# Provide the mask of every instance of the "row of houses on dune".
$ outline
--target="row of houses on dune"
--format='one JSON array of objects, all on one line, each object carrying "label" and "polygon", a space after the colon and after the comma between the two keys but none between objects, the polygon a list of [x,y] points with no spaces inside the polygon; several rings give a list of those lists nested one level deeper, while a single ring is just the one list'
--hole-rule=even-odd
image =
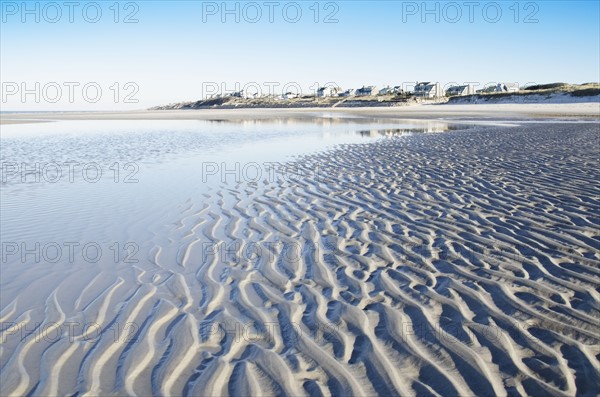
[{"label": "row of houses on dune", "polygon": [[484,93],[511,93],[519,91],[519,85],[516,83],[498,83],[485,88],[484,89],[476,90],[474,84],[469,84],[450,86],[444,91],[439,83],[423,82],[416,84],[413,94],[415,97],[432,99],[444,96],[448,97],[457,96],[463,96]]},{"label": "row of houses on dune", "polygon": [[388,95],[395,94],[401,94],[404,92],[400,86],[391,87],[389,86],[379,89],[375,86],[364,86],[360,88],[356,89],[349,89],[343,90],[338,87],[325,86],[327,87],[321,87],[317,90],[316,95],[318,97],[342,97],[359,96],[357,97],[366,96]]},{"label": "row of houses on dune", "polygon": [[[499,83],[480,90],[476,90],[474,84],[455,85],[444,89],[439,82],[416,82],[412,95],[417,98],[428,99],[432,99],[444,97],[472,95],[478,93],[507,93],[520,91],[518,83]],[[317,90],[316,97],[333,97],[337,96],[342,97],[356,96],[399,95],[406,93],[401,86],[388,86],[378,90],[375,86],[364,86],[358,89],[350,89],[343,91],[341,89],[333,87],[322,87]]]},{"label": "row of houses on dune", "polygon": [[[318,88],[314,96],[318,98],[335,97],[363,97],[408,94],[421,99],[435,99],[444,97],[472,95],[478,93],[508,93],[520,91],[518,83],[498,83],[476,91],[474,84],[454,85],[446,88],[442,87],[440,83],[426,81],[415,83],[413,91],[406,91],[400,86],[387,86],[379,89],[375,86],[366,86],[356,89],[349,89],[343,90],[339,87],[329,85]],[[254,90],[241,90],[224,96],[240,97],[246,99],[254,99],[266,96]],[[303,96],[296,92],[286,92],[275,99],[291,100]],[[216,95],[215,98],[223,95]]]}]

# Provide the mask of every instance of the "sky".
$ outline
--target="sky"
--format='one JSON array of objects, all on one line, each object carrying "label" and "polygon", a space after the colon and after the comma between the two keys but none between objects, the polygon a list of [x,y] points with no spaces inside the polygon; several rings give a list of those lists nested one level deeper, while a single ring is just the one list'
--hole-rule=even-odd
[{"label": "sky", "polygon": [[435,81],[445,85],[456,83],[473,83],[479,87],[500,82],[515,82],[521,85],[554,82],[582,83],[600,81],[600,2],[596,1],[426,1],[226,1],[54,1],[1,1],[0,47],[1,111],[140,109],[175,102],[197,100],[213,93],[222,93],[245,87],[266,94],[300,90],[302,94],[312,93],[317,86],[329,83],[345,88],[358,88],[364,85],[402,85],[408,88],[418,81]]}]

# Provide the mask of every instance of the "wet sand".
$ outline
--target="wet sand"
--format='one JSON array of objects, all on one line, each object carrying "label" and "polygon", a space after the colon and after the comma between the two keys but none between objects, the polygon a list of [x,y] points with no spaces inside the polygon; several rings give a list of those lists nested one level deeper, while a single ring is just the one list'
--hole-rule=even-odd
[{"label": "wet sand", "polygon": [[[213,194],[188,198],[166,233],[139,263],[74,271],[50,272],[43,279],[21,263],[3,262],[1,371],[1,395],[63,395],[78,392],[85,395],[480,395],[598,395],[600,311],[600,179],[597,171],[600,160],[599,123],[525,122],[516,126],[478,126],[462,131],[396,137],[365,144],[353,144],[300,158],[289,166],[305,171],[294,177],[256,182],[223,183]],[[525,112],[510,108],[498,113],[488,110],[490,119],[531,118],[531,112],[548,117],[548,111],[530,108]],[[593,117],[592,107],[577,112],[561,107],[560,115]],[[448,116],[473,117],[471,107],[442,114]],[[95,323],[101,331],[67,327],[72,323]],[[372,117],[367,109],[340,113]],[[395,111],[377,111],[377,116],[399,117]],[[429,109],[401,116],[427,117]],[[114,329],[133,323],[116,338]],[[200,117],[183,111],[177,117]],[[230,113],[216,110],[209,118]]]}]

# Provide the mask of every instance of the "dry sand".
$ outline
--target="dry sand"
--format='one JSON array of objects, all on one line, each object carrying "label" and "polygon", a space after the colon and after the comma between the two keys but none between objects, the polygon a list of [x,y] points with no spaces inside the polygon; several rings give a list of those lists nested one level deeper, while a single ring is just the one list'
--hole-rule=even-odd
[{"label": "dry sand", "polygon": [[[465,131],[407,136],[363,145],[350,145],[328,152],[304,157],[293,165],[305,171],[304,176],[269,183],[225,185],[212,196],[190,201],[167,237],[176,243],[170,248],[156,246],[144,262],[82,280],[74,274],[62,280],[37,280],[40,289],[54,284],[42,307],[30,307],[36,294],[2,302],[1,395],[63,395],[78,392],[85,395],[408,395],[481,396],[504,395],[597,395],[599,391],[600,237],[599,125],[595,123],[527,123],[517,127],[476,127]],[[482,117],[480,111],[493,118],[548,114],[548,108],[486,110],[479,107],[444,107],[444,116]],[[64,331],[68,322],[83,321],[98,323],[104,334],[92,335],[95,330],[65,332],[75,338],[23,338],[18,329]],[[113,324],[136,324],[129,338],[114,338]],[[594,116],[595,107],[560,110],[561,115]],[[417,113],[402,110],[402,117],[426,117],[430,111],[424,107]],[[201,117],[201,112],[169,112],[169,117]],[[366,114],[371,110],[353,110],[342,114]],[[155,113],[143,113],[143,117],[160,117]],[[212,113],[221,117],[230,111]]]},{"label": "dry sand", "polygon": [[551,118],[600,118],[600,102],[586,103],[556,104],[483,104],[463,105],[436,104],[390,107],[362,108],[339,108],[325,109],[321,108],[307,109],[234,109],[149,111],[105,112],[63,112],[41,113],[10,113],[0,114],[0,124],[63,120],[225,120],[233,121],[240,120],[289,118],[310,119],[324,115],[332,118],[339,117],[361,117],[384,118],[419,119],[441,118],[446,119],[474,119],[478,120],[493,119],[505,120],[509,119],[520,120]]}]

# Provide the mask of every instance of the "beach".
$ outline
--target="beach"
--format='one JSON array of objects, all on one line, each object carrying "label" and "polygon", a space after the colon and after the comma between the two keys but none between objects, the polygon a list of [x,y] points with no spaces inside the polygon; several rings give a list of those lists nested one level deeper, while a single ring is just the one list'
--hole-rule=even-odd
[{"label": "beach", "polygon": [[[52,149],[37,135],[38,147],[17,131],[3,138],[3,163],[36,155],[39,162],[93,159],[101,164],[134,162],[142,170],[137,184],[71,182],[27,184],[16,178],[3,184],[3,245],[1,302],[0,395],[239,395],[375,395],[390,396],[597,395],[599,382],[600,306],[600,103],[572,104],[429,105],[370,109],[265,109],[18,114],[2,114],[1,123],[14,128],[76,122],[114,121],[213,122],[230,135],[204,134],[196,151],[192,123],[168,142],[163,136],[177,130],[159,125],[151,132],[66,136]],[[283,133],[300,143],[309,124],[319,133],[352,134],[340,143],[272,159],[272,168],[259,177],[246,166],[255,162],[256,151]],[[53,263],[53,245],[96,242],[108,253],[95,262],[65,255]],[[251,129],[242,137],[249,141],[230,157],[250,156],[217,170],[222,160],[197,158],[235,146],[240,126]],[[254,129],[262,130],[266,122],[270,133],[253,143]],[[49,204],[45,209],[22,206],[20,199]],[[23,254],[23,242],[30,249],[41,242],[41,254]],[[291,131],[277,120],[300,124]],[[68,217],[56,214],[69,207]]]},{"label": "beach", "polygon": [[486,119],[497,119],[501,120],[514,119],[524,120],[550,118],[587,118],[598,119],[600,112],[600,102],[591,102],[587,103],[564,103],[560,104],[544,103],[476,104],[432,104],[376,108],[314,108],[262,109],[215,109],[187,110],[160,110],[77,112],[38,112],[33,115],[29,113],[7,113],[0,115],[0,124],[37,122],[44,121],[71,120],[218,120],[236,121],[245,120],[264,120],[290,118],[311,119],[323,115],[330,117],[361,117],[411,119],[474,119],[480,122]]}]

